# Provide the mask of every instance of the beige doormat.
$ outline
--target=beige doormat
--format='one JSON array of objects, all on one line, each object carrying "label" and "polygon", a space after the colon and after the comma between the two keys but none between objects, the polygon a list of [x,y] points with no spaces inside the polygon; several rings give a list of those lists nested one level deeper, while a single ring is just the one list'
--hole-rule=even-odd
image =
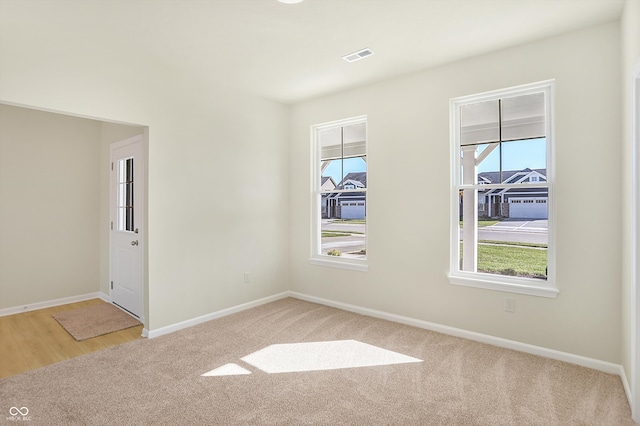
[{"label": "beige doormat", "polygon": [[111,304],[105,303],[99,304],[53,314],[52,317],[77,341],[82,341],[91,338],[125,329],[141,325],[141,322]]}]

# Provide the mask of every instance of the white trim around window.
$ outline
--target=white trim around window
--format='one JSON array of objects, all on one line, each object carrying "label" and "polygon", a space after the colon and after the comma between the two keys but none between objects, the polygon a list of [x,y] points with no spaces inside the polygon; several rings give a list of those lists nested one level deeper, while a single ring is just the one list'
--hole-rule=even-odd
[{"label": "white trim around window", "polygon": [[[451,148],[450,251],[450,271],[448,276],[450,284],[551,298],[555,298],[559,293],[555,280],[555,269],[554,194],[553,187],[554,181],[553,128],[554,82],[550,80],[532,84],[452,99],[450,103]],[[480,244],[478,237],[478,195],[502,188],[513,193],[522,188],[524,193],[540,188],[548,192],[547,204],[548,229],[546,279],[527,276],[512,276],[478,270],[478,248]],[[478,165],[490,155],[489,146],[531,140],[544,138],[546,160],[545,167],[546,181],[510,183],[504,180],[490,183],[486,178],[478,178],[479,170]],[[500,180],[509,169],[503,167],[503,154],[500,150]],[[526,107],[519,104],[528,102],[531,98],[532,111],[530,116],[526,116]],[[504,110],[516,119],[503,122],[503,109],[508,106],[509,110]],[[494,102],[497,106],[497,119],[492,121],[484,117],[493,114]],[[486,144],[488,153],[477,151],[475,147]],[[467,108],[466,124],[462,124],[463,107]],[[461,255],[461,244],[465,250]],[[508,135],[503,139],[503,131]],[[522,125],[522,131],[517,127]]]},{"label": "white trim around window", "polygon": [[[328,164],[323,164],[323,157],[341,160],[349,158],[362,158],[366,165],[366,115],[311,126],[311,189],[311,210],[310,214],[311,232],[310,239],[311,243],[309,263],[316,265],[366,272],[368,268],[366,256],[366,214],[368,207],[366,202],[367,186],[354,189],[339,188],[341,181],[346,180],[348,173],[344,169],[340,179],[334,182],[335,188],[322,188],[322,176]],[[323,254],[322,241],[323,200],[328,204],[330,196],[338,194],[344,196],[351,194],[356,196],[364,194],[365,200],[349,200],[358,204],[355,208],[363,208],[365,212],[364,237],[364,256],[334,256]],[[321,133],[346,128],[364,130],[364,138],[356,138],[357,140],[346,142],[344,138],[340,143],[341,148],[322,146]],[[336,205],[332,207],[341,206],[339,200],[334,200]],[[367,173],[369,168],[365,166]],[[324,208],[329,208],[329,204]]]}]

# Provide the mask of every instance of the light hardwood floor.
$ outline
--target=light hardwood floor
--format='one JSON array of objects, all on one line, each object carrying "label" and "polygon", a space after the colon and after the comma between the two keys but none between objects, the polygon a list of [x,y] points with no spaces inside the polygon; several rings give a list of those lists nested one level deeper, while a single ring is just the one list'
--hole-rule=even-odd
[{"label": "light hardwood floor", "polygon": [[141,338],[142,326],[138,326],[79,342],[66,332],[51,316],[54,313],[106,302],[99,299],[90,300],[7,316],[0,317],[0,360],[0,378],[10,376],[120,344]]}]

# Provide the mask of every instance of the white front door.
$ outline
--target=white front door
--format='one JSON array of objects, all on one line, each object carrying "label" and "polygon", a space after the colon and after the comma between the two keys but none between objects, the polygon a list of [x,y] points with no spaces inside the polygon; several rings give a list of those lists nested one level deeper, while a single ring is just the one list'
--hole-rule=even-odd
[{"label": "white front door", "polygon": [[111,220],[110,243],[110,294],[112,302],[139,318],[143,319],[143,259],[144,225],[143,221],[144,193],[144,169],[145,165],[142,146],[142,137],[138,136],[111,145],[111,193],[110,214]]}]

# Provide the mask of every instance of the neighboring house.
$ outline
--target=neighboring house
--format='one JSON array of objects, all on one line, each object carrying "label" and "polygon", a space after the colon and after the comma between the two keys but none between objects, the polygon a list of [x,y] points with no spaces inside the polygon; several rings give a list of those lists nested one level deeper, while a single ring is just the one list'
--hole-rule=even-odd
[{"label": "neighboring house", "polygon": [[517,171],[502,171],[502,180],[499,172],[483,172],[478,174],[478,184],[503,184],[532,182],[532,188],[496,188],[478,192],[478,217],[502,217],[511,218],[548,219],[548,189],[534,186],[536,182],[546,182],[546,169],[525,169]]},{"label": "neighboring house", "polygon": [[335,188],[337,186],[335,182],[332,177],[329,177],[321,176],[321,190],[331,190]]},{"label": "neighboring house", "polygon": [[[324,194],[321,201],[322,207],[322,218],[361,219],[366,218],[366,192],[335,192]],[[340,183],[333,188],[326,189],[333,189],[356,190],[362,188],[366,188],[366,172],[356,172],[352,173],[348,173]],[[329,179],[333,182],[331,178],[322,177],[323,188],[324,190],[325,179]]]}]

